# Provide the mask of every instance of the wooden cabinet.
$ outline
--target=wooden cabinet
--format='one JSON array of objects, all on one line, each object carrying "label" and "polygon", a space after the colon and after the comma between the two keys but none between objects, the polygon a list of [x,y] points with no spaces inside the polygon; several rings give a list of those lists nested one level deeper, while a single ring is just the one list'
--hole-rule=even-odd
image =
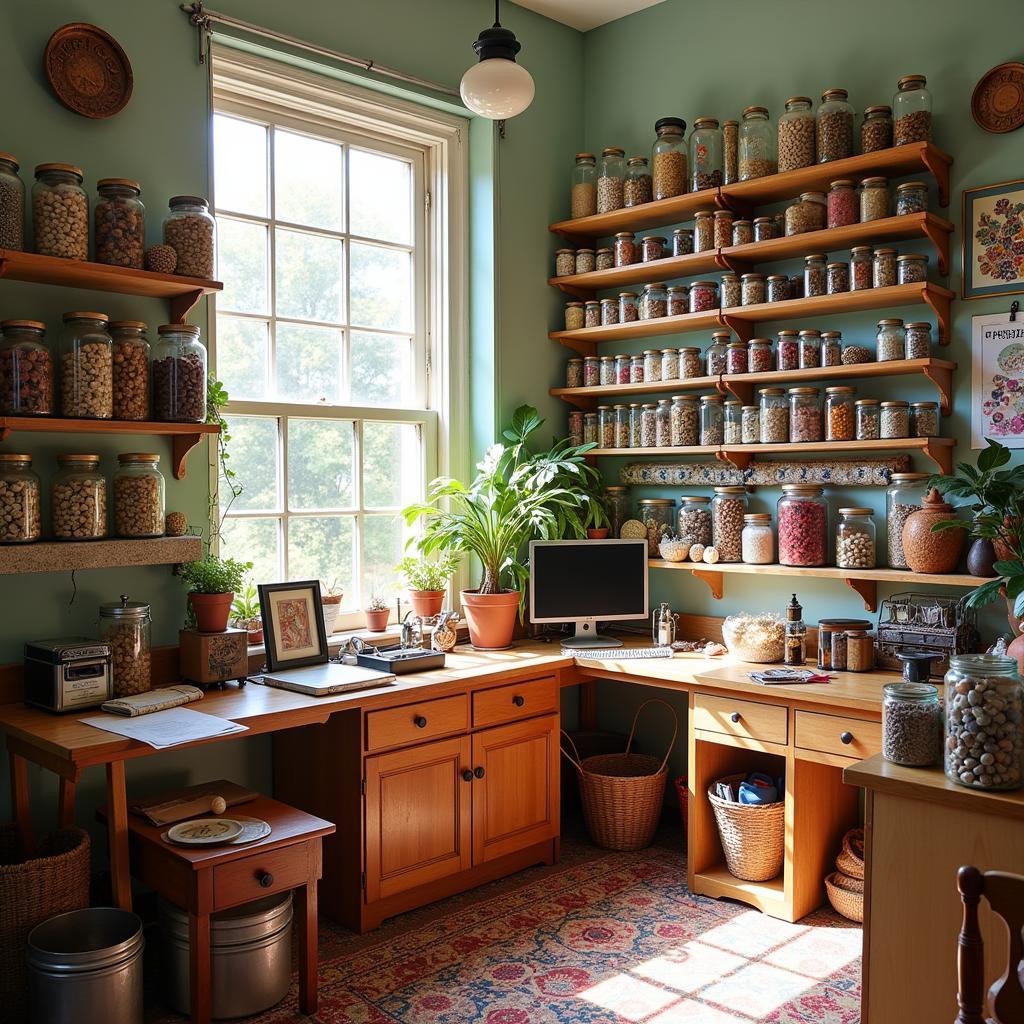
[{"label": "wooden cabinet", "polygon": [[761,740],[784,745],[787,741],[787,708],[783,705],[763,704],[756,702],[699,693],[695,697],[693,709],[693,722],[694,728],[741,738]]},{"label": "wooden cabinet", "polygon": [[554,675],[478,691],[473,694],[473,728],[480,728],[505,723],[540,714],[555,712],[558,707],[558,687]]}]

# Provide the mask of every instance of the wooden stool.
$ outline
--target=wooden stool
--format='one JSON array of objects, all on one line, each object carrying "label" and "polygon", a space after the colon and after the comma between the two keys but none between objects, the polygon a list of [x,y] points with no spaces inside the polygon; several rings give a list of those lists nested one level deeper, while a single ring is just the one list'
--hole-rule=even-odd
[{"label": "wooden stool", "polygon": [[169,901],[186,910],[189,916],[190,1013],[193,1024],[209,1024],[212,998],[210,914],[293,889],[295,921],[299,947],[299,998],[301,1011],[309,1016],[316,1012],[318,999],[317,964],[318,938],[317,885],[322,873],[322,837],[335,831],[334,824],[274,800],[262,797],[229,809],[223,817],[232,817],[232,810],[243,816],[264,819],[273,829],[266,838],[242,846],[187,847],[171,845],[160,838],[169,826],[154,826],[135,814],[128,819],[132,872]]}]

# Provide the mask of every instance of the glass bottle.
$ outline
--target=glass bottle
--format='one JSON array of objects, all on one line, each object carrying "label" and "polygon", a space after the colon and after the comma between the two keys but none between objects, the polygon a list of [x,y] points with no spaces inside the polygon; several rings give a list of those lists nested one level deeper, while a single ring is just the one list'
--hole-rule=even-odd
[{"label": "glass bottle", "polygon": [[59,469],[53,478],[51,488],[51,525],[54,538],[60,540],[89,540],[105,537],[107,533],[107,506],[106,481],[99,469],[100,455],[67,454],[57,456]]},{"label": "glass bottle", "polygon": [[[626,384],[630,383],[631,371],[631,356],[627,354],[616,354],[614,358],[615,366],[615,384]],[[616,316],[617,314],[617,304],[616,306]]]},{"label": "glass bottle", "polygon": [[645,526],[647,530],[648,547],[649,557],[654,558],[659,557],[659,546],[662,538],[672,532],[675,518],[675,502],[671,499],[655,498],[657,499],[640,499],[637,503],[637,517]]},{"label": "glass bottle", "polygon": [[694,120],[689,142],[689,161],[691,176],[691,192],[718,187],[722,184],[723,170],[723,141],[718,119],[710,117],[700,117]]},{"label": "glass bottle", "polygon": [[851,249],[850,270],[851,290],[856,291],[872,288],[872,251],[870,246],[856,246]]},{"label": "glass bottle", "polygon": [[748,502],[746,490],[743,486],[720,486],[714,488],[714,496],[711,503],[712,525],[712,540],[722,562],[740,562],[742,557],[742,531]]},{"label": "glass bottle", "polygon": [[82,184],[84,176],[80,168],[68,164],[48,163],[35,167],[35,183],[32,189],[32,217],[35,252],[43,255],[87,261],[89,253],[89,231],[88,198]]},{"label": "glass bottle", "polygon": [[584,443],[584,425],[583,413],[581,410],[573,409],[568,413],[568,434],[570,442],[573,446],[578,446]]},{"label": "glass bottle", "polygon": [[896,250],[891,248],[880,248],[873,251],[873,264],[872,283],[873,287],[878,288],[895,286],[897,282],[897,257]]},{"label": "glass bottle", "polygon": [[753,218],[753,223],[754,241],[765,241],[776,237],[774,217],[761,216]]},{"label": "glass bottle", "polygon": [[892,109],[887,105],[875,105],[865,108],[861,130],[861,152],[866,154],[892,147],[893,134]]},{"label": "glass bottle", "polygon": [[649,383],[661,382],[661,373],[662,363],[660,350],[652,349],[644,351],[644,382]]},{"label": "glass bottle", "polygon": [[650,235],[644,237],[641,242],[641,261],[646,263],[656,261],[662,259],[666,254],[666,239],[662,236]]},{"label": "glass bottle", "polygon": [[718,376],[725,373],[727,369],[727,347],[732,335],[727,331],[715,331],[712,335],[712,342],[706,353],[706,370],[708,376]]},{"label": "glass bottle", "polygon": [[596,201],[596,159],[593,153],[576,153],[571,183],[571,217],[574,219],[592,215],[597,212]]},{"label": "glass bottle", "polygon": [[742,274],[741,283],[741,304],[745,306],[765,303],[767,299],[765,275],[756,272]]},{"label": "glass bottle", "polygon": [[805,192],[800,194],[799,199],[787,207],[784,215],[785,235],[790,236],[808,232],[821,230],[827,227],[827,202],[824,193],[818,192]]},{"label": "glass bottle", "polygon": [[610,522],[610,536],[618,539],[621,526],[630,516],[630,500],[628,487],[617,485],[610,485],[605,488],[604,502]]},{"label": "glass bottle", "polygon": [[656,446],[661,447],[669,447],[671,443],[671,399],[659,399],[657,403],[656,416]]},{"label": "glass bottle", "polygon": [[601,158],[598,164],[597,187],[597,210],[599,214],[612,212],[622,208],[624,203],[625,153],[623,149],[616,147],[607,147],[602,150]]},{"label": "glass bottle", "polygon": [[680,507],[678,516],[677,529],[680,536],[689,538],[693,544],[700,544],[706,547],[712,544],[712,520],[710,508],[711,499],[704,496],[682,496],[680,500]]},{"label": "glass bottle", "polygon": [[147,453],[122,453],[118,455],[119,467],[113,477],[114,526],[116,536],[126,538],[143,538],[163,536],[165,531],[164,514],[164,479],[159,468],[160,455]]},{"label": "glass bottle", "polygon": [[610,405],[597,405],[598,425],[598,437],[597,441],[599,449],[609,450],[615,448],[615,420],[614,411]]},{"label": "glass bottle", "polygon": [[575,272],[575,253],[573,249],[569,248],[559,248],[555,254],[555,277],[572,276]]},{"label": "glass bottle", "polygon": [[836,529],[836,566],[841,568],[856,569],[873,569],[876,565],[876,531],[872,516],[872,509],[864,507],[845,507],[839,509],[839,518]]},{"label": "glass bottle", "polygon": [[206,280],[215,278],[215,222],[209,211],[209,204],[206,199],[192,196],[175,196],[169,200],[169,213],[164,222],[163,229],[164,243],[174,248],[177,255],[176,274]]},{"label": "glass bottle", "polygon": [[909,473],[893,473],[890,478],[890,485],[886,492],[887,554],[889,568],[896,569],[908,569],[902,538],[903,528],[908,518],[921,509],[923,499],[927,493],[926,483],[930,476],[925,473],[911,472]]},{"label": "glass bottle", "polygon": [[588,328],[600,326],[601,317],[600,304],[597,300],[589,300],[584,303],[584,326]]},{"label": "glass bottle", "polygon": [[689,295],[689,304],[691,313],[711,311],[718,308],[718,286],[715,281],[707,280],[700,280],[691,283]]},{"label": "glass bottle", "polygon": [[715,446],[724,444],[724,399],[718,395],[701,396],[700,403],[700,446]]},{"label": "glass bottle", "polygon": [[754,241],[753,224],[752,220],[748,219],[740,219],[733,222],[731,243],[733,247],[749,244]]},{"label": "glass bottle", "polygon": [[624,186],[624,207],[631,208],[650,202],[653,198],[652,177],[647,158],[640,156],[633,156],[627,161],[626,174]]},{"label": "glass bottle", "polygon": [[614,262],[615,267],[619,268],[631,265],[638,262],[637,246],[634,233],[629,231],[615,233],[613,242]]},{"label": "glass bottle", "polygon": [[748,371],[752,373],[763,373],[772,371],[773,367],[772,339],[764,338],[751,338],[748,349]]},{"label": "glass bottle", "polygon": [[655,122],[656,139],[652,149],[652,162],[653,194],[655,200],[668,198],[686,193],[688,189],[688,176],[687,153],[685,138],[686,123],[682,118],[666,117]]},{"label": "glass bottle", "polygon": [[595,249],[595,270],[606,270],[614,268],[614,258],[612,248],[606,246]]},{"label": "glass bottle", "polygon": [[844,293],[850,291],[850,278],[849,265],[845,262],[832,262],[827,265],[826,272],[826,291],[829,295]]},{"label": "glass bottle", "polygon": [[743,111],[739,134],[739,156],[738,160],[739,180],[750,180],[777,173],[778,167],[775,152],[775,135],[770,122],[767,108],[760,106],[750,106]]},{"label": "glass bottle", "polygon": [[774,535],[771,523],[771,515],[767,513],[746,513],[744,517],[744,524],[741,536],[741,561],[747,564],[770,564],[774,562]]},{"label": "glass bottle", "polygon": [[807,630],[802,617],[803,609],[794,592],[786,609],[784,653],[784,664],[788,666],[802,666],[806,659],[806,640]]},{"label": "glass bottle", "polygon": [[880,407],[880,437],[884,439],[898,439],[910,437],[909,402],[902,400],[882,401]]},{"label": "glass bottle", "polygon": [[24,251],[24,222],[25,188],[19,174],[20,165],[15,155],[0,151],[0,249]]},{"label": "glass bottle", "polygon": [[818,389],[813,387],[795,387],[789,389],[789,439],[791,443],[810,443],[819,442],[823,439],[822,418]]},{"label": "glass bottle", "polygon": [[140,198],[141,190],[139,183],[128,179],[106,178],[97,182],[98,197],[94,207],[94,250],[96,262],[105,264],[139,269],[143,269],[143,255],[145,247],[145,208]]},{"label": "glass bottle", "polygon": [[897,283],[901,285],[925,282],[927,280],[928,260],[927,256],[919,254],[904,254],[897,257]]},{"label": "glass bottle", "polygon": [[600,385],[600,365],[598,356],[586,356],[583,360],[583,384],[587,387],[595,387]]},{"label": "glass bottle", "polygon": [[199,327],[187,324],[161,325],[158,329],[159,340],[154,351],[151,369],[153,394],[152,399],[154,420],[164,422],[204,422],[206,418],[207,352],[201,340]]},{"label": "glass bottle", "polygon": [[667,288],[668,302],[668,315],[671,316],[683,315],[689,312],[689,288],[685,285],[672,285]]},{"label": "glass bottle", "polygon": [[641,448],[651,448],[656,447],[656,405],[652,403],[642,403],[640,413],[641,441]]},{"label": "glass bottle", "polygon": [[[146,335],[146,324],[139,321],[115,321],[108,324],[112,342],[112,359],[113,418],[117,420],[134,421],[147,421],[149,414],[149,354],[150,348]],[[581,369],[582,363],[576,359],[576,364]]]},{"label": "glass bottle", "polygon": [[619,300],[615,297],[605,297],[600,300],[600,322],[602,326],[614,325],[619,323]]},{"label": "glass bottle", "polygon": [[857,223],[859,218],[857,198],[854,181],[850,179],[839,179],[831,183],[827,196],[827,228],[834,228],[846,226]]},{"label": "glass bottle", "polygon": [[715,248],[714,241],[714,211],[708,210],[696,211],[694,218],[694,252],[706,251]]},{"label": "glass bottle", "polygon": [[882,723],[882,752],[885,759],[893,763],[914,767],[924,767],[936,764],[942,758],[943,716],[936,686],[928,683],[899,682],[886,684],[883,688]]},{"label": "glass bottle", "polygon": [[583,442],[586,444],[598,444],[600,439],[599,436],[599,419],[598,415],[595,411],[594,413],[585,413],[583,421]]},{"label": "glass bottle", "polygon": [[130,601],[127,595],[122,595],[120,601],[100,604],[100,639],[109,644],[112,652],[112,673],[113,697],[118,698],[149,691],[151,687],[151,622],[150,605]]},{"label": "glass bottle", "polygon": [[730,308],[742,305],[742,292],[740,280],[736,273],[728,271],[721,274],[720,289],[720,300],[723,308]]},{"label": "glass bottle", "polygon": [[919,359],[928,358],[931,354],[931,324],[927,322],[910,322],[905,325],[905,358],[910,359]]},{"label": "glass bottle", "polygon": [[662,350],[661,355],[661,377],[662,381],[671,381],[678,380],[680,376],[679,363],[679,350],[675,348],[667,348]]},{"label": "glass bottle", "polygon": [[826,294],[827,281],[826,268],[826,256],[822,254],[809,254],[804,261],[804,297],[812,297]]},{"label": "glass bottle", "polygon": [[640,300],[640,316],[641,320],[657,319],[667,316],[668,312],[667,303],[667,292],[665,286],[659,283],[646,284]]},{"label": "glass bottle", "polygon": [[785,112],[778,119],[778,172],[790,171],[813,165],[815,161],[815,122],[811,97],[801,96],[788,98],[785,104]]},{"label": "glass bottle", "polygon": [[727,399],[724,403],[724,443],[728,445],[742,444],[742,401],[735,399]]},{"label": "glass bottle", "polygon": [[784,444],[788,442],[789,428],[789,412],[786,393],[783,388],[763,388],[759,393],[760,416],[760,444]]},{"label": "glass bottle", "polygon": [[713,232],[714,244],[716,248],[725,248],[731,246],[734,215],[731,210],[716,210],[713,217]]},{"label": "glass bottle", "polygon": [[614,356],[600,356],[599,373],[600,386],[604,387],[613,386],[616,382],[616,365]]},{"label": "glass bottle", "polygon": [[635,354],[630,357],[630,383],[642,383],[644,380],[644,358],[642,354]]},{"label": "glass bottle", "polygon": [[841,346],[842,336],[840,331],[827,331],[821,333],[821,366],[827,368],[841,365]]},{"label": "glass bottle", "polygon": [[0,415],[42,416],[53,414],[54,408],[53,368],[51,355],[44,342],[46,326],[42,322],[29,320],[7,320],[0,323]]},{"label": "glass bottle", "polygon": [[878,399],[857,399],[855,403],[856,440],[877,440],[880,436],[880,403]]},{"label": "glass bottle", "polygon": [[726,345],[726,374],[745,374],[748,369],[748,345],[742,341],[732,341]]},{"label": "glass bottle", "polygon": [[565,304],[564,311],[564,326],[567,331],[582,329],[585,325],[584,312],[584,303],[580,301],[570,301]]},{"label": "glass bottle", "polygon": [[672,255],[676,256],[692,254],[694,251],[694,229],[682,228],[673,229],[672,238]]},{"label": "glass bottle", "polygon": [[860,222],[867,222],[890,217],[890,207],[888,181],[885,177],[877,176],[863,178],[861,183],[860,204]]},{"label": "glass bottle", "polygon": [[903,320],[896,318],[887,318],[879,321],[877,325],[876,340],[876,358],[878,362],[886,361],[901,360],[905,358],[905,334]]},{"label": "glass bottle", "polygon": [[639,321],[639,300],[636,292],[619,292],[619,323],[629,323]]},{"label": "glass bottle", "polygon": [[39,478],[32,470],[32,456],[25,454],[2,453],[0,457],[0,544],[26,543],[38,540],[41,534],[41,495]]},{"label": "glass bottle", "polygon": [[683,380],[697,378],[703,376],[702,369],[700,349],[696,347],[689,347],[684,347],[679,350],[680,376]]},{"label": "glass bottle", "polygon": [[846,158],[853,155],[853,107],[849,104],[847,89],[833,88],[825,91],[822,95],[822,101],[818,108],[816,123],[816,149],[818,162],[822,163]]},{"label": "glass bottle", "polygon": [[740,127],[738,122],[734,120],[727,120],[722,122],[723,154],[723,184],[732,184],[739,180]]},{"label": "glass bottle", "polygon": [[854,403],[855,388],[847,386],[832,386],[825,389],[825,440],[830,441],[852,441],[855,437],[855,426]]},{"label": "glass bottle", "polygon": [[821,366],[821,333],[814,329],[807,329],[799,332],[799,369],[817,368]]},{"label": "glass bottle", "polygon": [[596,258],[595,251],[591,248],[580,248],[575,252],[574,270],[576,274],[584,274],[592,272],[596,269]]},{"label": "glass bottle", "polygon": [[914,74],[901,77],[897,84],[897,91],[893,98],[892,104],[894,121],[893,128],[893,144],[898,146],[919,142],[930,142],[932,137],[931,95],[926,86],[926,76]]},{"label": "glass bottle", "polygon": [[106,314],[93,312],[70,312],[64,314],[60,350],[62,415],[66,417],[109,419],[113,416],[112,388],[112,342],[107,326],[109,319]]},{"label": "glass bottle", "polygon": [[928,185],[922,181],[909,181],[898,185],[896,189],[896,215],[908,215],[927,212],[928,208]]},{"label": "glass bottle", "polygon": [[698,401],[694,395],[672,396],[670,413],[671,419],[671,444],[676,447],[693,446],[698,445],[700,438],[699,424],[700,416]]},{"label": "glass bottle", "polygon": [[779,564],[800,567],[821,567],[827,565],[828,535],[827,526],[828,508],[822,487],[806,485],[789,484],[782,486],[783,494],[777,505],[778,547]]},{"label": "glass bottle", "polygon": [[615,404],[613,408],[615,443],[615,448],[626,448],[630,447],[630,429],[629,410],[627,406],[623,404]]},{"label": "glass bottle", "polygon": [[630,434],[630,447],[641,447],[642,443],[642,407],[640,403],[629,403],[629,410]]},{"label": "glass bottle", "polygon": [[939,416],[937,403],[932,401],[916,402],[911,404],[911,434],[915,437],[933,437],[938,436],[938,428]]},{"label": "glass bottle", "polygon": [[741,444],[760,444],[760,411],[758,405],[743,405],[741,412]]},{"label": "glass bottle", "polygon": [[777,366],[779,371],[791,370],[799,368],[799,332],[794,329],[783,329],[778,332],[777,359]]}]

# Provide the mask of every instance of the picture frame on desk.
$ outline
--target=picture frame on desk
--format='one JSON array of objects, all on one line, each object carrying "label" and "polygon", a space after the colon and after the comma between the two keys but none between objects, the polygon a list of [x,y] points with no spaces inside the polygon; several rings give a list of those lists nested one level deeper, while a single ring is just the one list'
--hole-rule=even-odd
[{"label": "picture frame on desk", "polygon": [[258,585],[258,591],[264,628],[267,669],[272,672],[287,669],[327,663],[328,649],[319,580]]}]

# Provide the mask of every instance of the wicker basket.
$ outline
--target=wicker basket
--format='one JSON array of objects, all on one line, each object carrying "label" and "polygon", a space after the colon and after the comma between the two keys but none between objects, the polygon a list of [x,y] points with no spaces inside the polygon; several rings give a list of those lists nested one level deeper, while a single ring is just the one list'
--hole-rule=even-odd
[{"label": "wicker basket", "polygon": [[[714,795],[713,786],[708,789],[708,798],[713,808],[720,838],[729,872],[738,878],[749,881],[764,881],[777,877],[783,866],[785,838],[785,801],[764,805],[745,805],[724,800]],[[745,773],[724,778],[720,781],[733,784],[736,788],[746,777]]]},{"label": "wicker basket", "polygon": [[[571,738],[563,732],[571,752],[563,747],[563,753],[577,769],[585,822],[592,841],[599,847],[617,851],[634,851],[650,845],[658,826],[666,791],[667,763],[678,732],[678,718],[673,708],[664,701],[655,698],[642,703],[636,713],[624,753],[602,754],[581,759]],[[663,758],[634,753],[631,749],[639,717],[644,708],[653,703],[662,704],[672,715],[674,726],[671,742]]]},{"label": "wicker basket", "polygon": [[836,859],[836,867],[838,871],[852,878],[863,880],[865,868],[864,863],[864,833],[862,829],[852,829],[845,834],[841,850]]},{"label": "wicker basket", "polygon": [[847,919],[859,923],[863,923],[864,899],[864,891],[852,891],[849,887],[851,879],[840,872],[834,872],[825,878],[825,884],[829,900],[835,910]]},{"label": "wicker basket", "polygon": [[14,824],[0,826],[0,1004],[3,1008],[3,1021],[15,1024],[27,1019],[27,982],[25,962],[26,937],[33,927],[56,914],[89,907],[90,846],[88,834],[79,828],[60,829],[47,836],[28,860],[19,856],[17,828]]}]

